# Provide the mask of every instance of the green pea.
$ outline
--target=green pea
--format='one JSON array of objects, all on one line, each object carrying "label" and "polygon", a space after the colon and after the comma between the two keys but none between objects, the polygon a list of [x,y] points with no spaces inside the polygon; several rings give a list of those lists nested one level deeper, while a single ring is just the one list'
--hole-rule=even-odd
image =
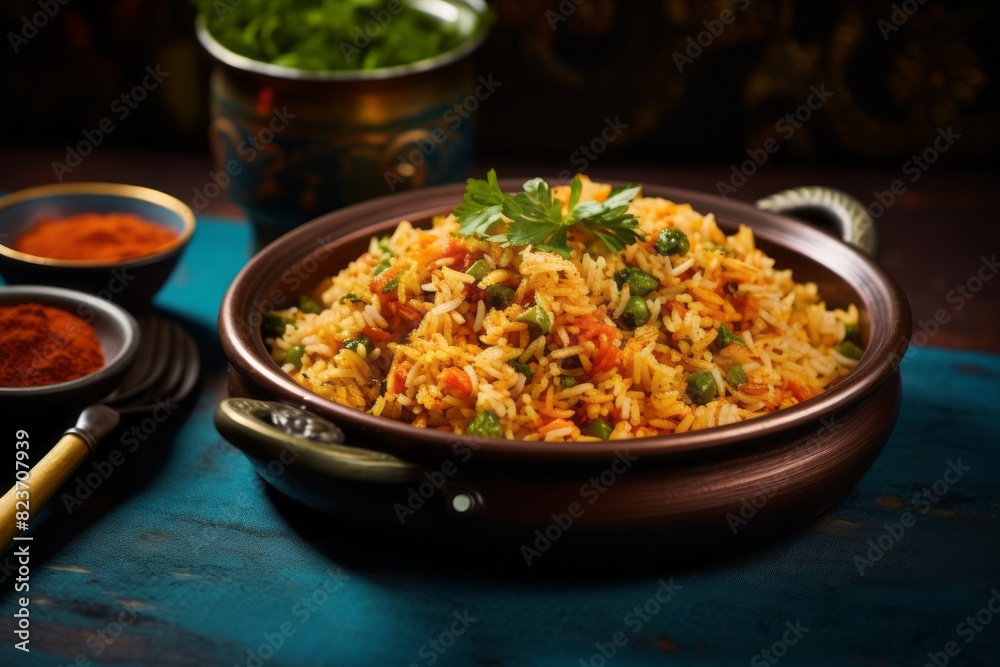
[{"label": "green pea", "polygon": [[688,379],[688,384],[686,392],[693,402],[698,405],[704,405],[716,397],[717,393],[717,386],[714,378],[711,372],[692,373]]},{"label": "green pea", "polygon": [[602,418],[599,418],[595,420],[583,430],[583,434],[588,436],[600,438],[602,440],[608,440],[613,431],[613,427],[609,422]]},{"label": "green pea", "polygon": [[735,362],[730,368],[725,378],[726,382],[732,387],[737,388],[742,384],[749,382],[747,376],[741,364]]},{"label": "green pea", "polygon": [[391,250],[390,245],[390,241],[388,236],[384,236],[379,239],[378,245],[379,249],[384,253],[389,256],[394,256],[395,253]]},{"label": "green pea", "polygon": [[660,232],[655,243],[655,248],[658,253],[662,255],[668,255],[677,254],[684,255],[690,250],[690,242],[686,234],[680,230],[675,228],[667,228]]},{"label": "green pea", "polygon": [[297,305],[299,310],[305,313],[318,314],[323,311],[323,306],[310,296],[304,294],[298,296]]},{"label": "green pea", "polygon": [[344,348],[356,352],[360,346],[364,347],[366,351],[370,353],[375,347],[371,338],[368,335],[362,334],[354,338],[345,341],[343,345]]},{"label": "green pea", "polygon": [[859,360],[862,357],[864,350],[853,342],[846,339],[837,345],[837,351],[844,356],[855,360]]},{"label": "green pea", "polygon": [[643,297],[639,296],[633,296],[629,298],[621,317],[622,322],[631,329],[637,328],[647,323],[651,315],[650,311]]},{"label": "green pea", "polygon": [[372,275],[377,276],[383,272],[391,267],[391,259],[387,258],[381,261],[373,270]]},{"label": "green pea", "polygon": [[520,322],[524,322],[528,324],[533,338],[537,338],[539,335],[548,334],[551,330],[551,321],[548,314],[541,306],[535,305],[520,314],[516,319]]},{"label": "green pea", "polygon": [[300,344],[301,345],[295,345],[291,347],[286,351],[284,359],[284,364],[292,364],[297,369],[301,369],[302,363],[302,358],[305,352],[305,346]]},{"label": "green pea", "polygon": [[617,272],[614,277],[619,289],[626,283],[630,286],[630,295],[644,296],[657,288],[659,284],[656,278],[650,274],[642,270],[635,267],[627,267]]},{"label": "green pea", "polygon": [[468,424],[465,430],[465,434],[477,437],[501,438],[503,434],[503,426],[498,415],[491,411],[484,411],[478,413],[474,419]]},{"label": "green pea", "polygon": [[742,346],[746,346],[746,342],[743,338],[732,333],[725,324],[720,324],[719,331],[715,341],[720,349],[726,347],[731,344],[735,343]]},{"label": "green pea", "polygon": [[521,363],[514,361],[508,361],[508,364],[514,368],[516,372],[523,374],[527,379],[531,379],[533,376],[533,371],[529,365]]},{"label": "green pea", "polygon": [[467,269],[465,273],[474,277],[477,283],[487,276],[492,270],[489,264],[485,260],[481,259],[475,262]]},{"label": "green pea", "polygon": [[487,306],[492,309],[503,309],[509,304],[515,294],[514,290],[501,284],[493,284],[486,288],[485,292],[486,302]]},{"label": "green pea", "polygon": [[264,325],[266,332],[276,336],[283,336],[288,325],[296,326],[296,318],[292,315],[283,313],[278,311],[270,311],[267,315],[265,319]]},{"label": "green pea", "polygon": [[565,388],[573,387],[576,383],[576,379],[571,376],[563,376],[561,380],[561,385]]}]

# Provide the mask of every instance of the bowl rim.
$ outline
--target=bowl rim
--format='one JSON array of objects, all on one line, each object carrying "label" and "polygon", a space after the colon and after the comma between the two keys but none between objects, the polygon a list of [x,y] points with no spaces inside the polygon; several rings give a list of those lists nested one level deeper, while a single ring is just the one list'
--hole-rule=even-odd
[{"label": "bowl rim", "polygon": [[[115,322],[124,334],[121,350],[96,371],[76,379],[56,384],[28,387],[0,387],[0,399],[15,397],[21,399],[46,396],[77,390],[84,386],[95,383],[126,370],[135,359],[140,344],[140,328],[135,318],[120,306],[90,294],[64,288],[39,285],[18,285],[14,286],[0,286],[0,298],[24,296],[18,303],[38,302],[42,305],[59,308],[78,317],[80,316],[69,308],[85,305]],[[105,397],[93,397],[95,402]],[[0,307],[7,307],[6,303],[0,303]]]},{"label": "bowl rim", "polygon": [[[481,20],[474,30],[464,36],[464,40],[456,47],[443,53],[411,63],[367,70],[309,70],[262,62],[235,52],[220,43],[209,31],[203,16],[199,14],[195,21],[195,30],[198,41],[211,56],[220,62],[235,69],[255,74],[296,81],[339,82],[379,81],[419,74],[443,67],[459,60],[477,49],[485,40],[489,32],[489,24]],[[465,5],[481,18],[488,16],[488,5],[482,0],[444,0],[449,3]]]},{"label": "bowl rim", "polygon": [[[893,313],[870,312],[869,340],[864,354],[852,371],[829,391],[796,405],[753,420],[686,433],[599,442],[555,442],[490,439],[423,429],[342,406],[299,385],[265,354],[259,355],[248,332],[253,328],[240,323],[237,298],[247,307],[261,304],[262,292],[249,292],[261,274],[273,272],[274,258],[297,248],[296,254],[283,264],[286,272],[315,253],[371,236],[406,219],[417,226],[429,216],[449,212],[460,202],[465,184],[450,184],[384,196],[331,212],[295,229],[270,244],[249,261],[232,282],[223,299],[219,319],[220,342],[233,369],[273,399],[294,404],[340,424],[348,424],[367,433],[387,434],[394,442],[407,442],[406,451],[440,456],[456,446],[469,445],[477,451],[476,456],[505,459],[557,461],[606,460],[622,450],[650,455],[705,453],[754,446],[797,430],[821,425],[819,433],[836,430],[836,414],[872,396],[898,368],[908,345],[912,318],[906,296],[894,279],[865,254],[805,222],[759,209],[744,201],[724,200],[711,194],[644,182],[643,195],[662,196],[680,203],[688,203],[704,214],[713,213],[724,229],[743,223],[754,229],[755,237],[821,264],[808,250],[821,247],[842,263],[857,267],[864,273],[852,282],[836,267],[826,266],[851,287],[861,301],[867,287],[884,296]],[[339,234],[338,221],[368,221],[362,228]],[[511,189],[522,183],[523,179],[501,179],[501,188]],[[405,448],[373,441],[371,446],[397,452]],[[768,222],[765,230],[756,228],[752,220]],[[262,289],[271,290],[275,284],[267,283]]]},{"label": "bowl rim", "polygon": [[143,201],[171,211],[181,218],[183,226],[177,237],[164,249],[152,254],[120,261],[94,260],[71,260],[51,258],[29,254],[15,249],[5,243],[0,243],[0,254],[11,259],[35,265],[71,268],[128,268],[157,262],[178,251],[186,245],[193,235],[196,227],[196,218],[191,208],[177,198],[155,189],[129,184],[98,182],[74,182],[41,185],[18,190],[0,198],[0,211],[15,205],[33,200],[76,195],[103,195]]}]

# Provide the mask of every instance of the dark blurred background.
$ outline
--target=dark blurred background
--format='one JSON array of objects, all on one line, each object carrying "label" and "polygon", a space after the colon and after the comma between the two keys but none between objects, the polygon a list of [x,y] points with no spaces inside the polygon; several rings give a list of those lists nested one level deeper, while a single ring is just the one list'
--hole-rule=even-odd
[{"label": "dark blurred background", "polygon": [[[479,69],[501,83],[501,90],[479,108],[478,160],[541,160],[569,164],[577,148],[599,135],[609,120],[625,126],[601,157],[601,167],[625,163],[650,166],[728,164],[773,138],[783,146],[774,157],[774,165],[894,166],[931,145],[939,128],[950,126],[963,137],[949,149],[943,170],[988,164],[999,145],[998,63],[995,32],[1000,20],[1000,4],[994,0],[869,2],[858,0],[815,2],[800,0],[492,0],[498,20],[488,43],[477,55]],[[52,149],[52,160],[109,114],[110,102],[141,80],[148,63],[159,63],[170,77],[104,140],[107,146],[130,150],[154,149],[160,153],[207,152],[207,80],[210,62],[193,37],[194,6],[184,0],[62,0],[5,0],[0,9],[4,34],[0,123],[7,129],[6,148]],[[807,102],[816,89],[833,93],[800,128],[779,121]],[[735,19],[716,38],[710,28],[727,9]],[[26,20],[44,10],[53,13],[32,35]]]}]

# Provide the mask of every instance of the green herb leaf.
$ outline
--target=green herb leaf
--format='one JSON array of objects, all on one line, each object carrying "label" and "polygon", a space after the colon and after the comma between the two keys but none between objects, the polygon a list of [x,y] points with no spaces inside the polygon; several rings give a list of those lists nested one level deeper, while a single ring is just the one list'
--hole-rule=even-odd
[{"label": "green herb leaf", "polygon": [[[563,213],[562,201],[554,198],[547,182],[537,177],[524,183],[522,191],[509,196],[500,190],[494,169],[490,170],[486,180],[468,179],[464,202],[453,211],[459,222],[459,235],[474,236],[506,245],[532,245],[542,251],[555,252],[567,259],[570,255],[568,232],[573,225],[578,225],[594,234],[613,252],[620,252],[628,245],[643,239],[637,231],[638,221],[627,209],[639,190],[638,186],[630,186],[614,194],[603,202],[580,202],[582,182],[578,174],[571,183],[567,214]],[[495,228],[505,218],[510,221],[501,231]]]},{"label": "green herb leaf", "polygon": [[732,333],[725,324],[721,324],[719,328],[719,332],[715,341],[718,345],[720,349],[734,343],[742,346],[746,346],[746,342],[743,338]]},{"label": "green herb leaf", "polygon": [[513,367],[515,371],[522,374],[528,379],[532,378],[534,373],[530,366],[516,361],[508,361],[508,364]]},{"label": "green herb leaf", "polygon": [[475,179],[468,178],[464,198],[464,203],[455,208],[453,212],[458,219],[460,225],[459,234],[466,236],[486,236],[495,223],[501,220],[502,205],[507,196],[502,191],[499,186],[495,171],[491,169],[487,175],[487,180]]}]

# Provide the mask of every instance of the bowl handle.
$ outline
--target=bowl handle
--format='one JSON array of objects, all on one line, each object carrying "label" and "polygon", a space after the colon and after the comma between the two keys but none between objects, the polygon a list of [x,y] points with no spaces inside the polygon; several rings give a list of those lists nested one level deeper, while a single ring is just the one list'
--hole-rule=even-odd
[{"label": "bowl handle", "polygon": [[873,219],[859,200],[839,190],[820,186],[805,186],[782,191],[759,200],[754,204],[760,209],[777,213],[793,214],[797,212],[809,212],[819,214],[835,226],[846,243],[853,245],[871,257],[878,257],[878,240],[876,227]]},{"label": "bowl handle", "polygon": [[[309,412],[280,403],[243,398],[227,398],[217,406],[214,417],[215,427],[226,439],[253,459],[284,462],[283,454],[290,452],[297,458],[308,451],[311,460],[320,463],[325,474],[344,481],[380,484],[402,484],[426,481],[430,468],[406,461],[387,453],[344,444],[344,432],[333,423]],[[481,496],[475,491],[449,480],[440,487],[450,511],[456,516],[467,517],[476,514],[482,505]]]}]

